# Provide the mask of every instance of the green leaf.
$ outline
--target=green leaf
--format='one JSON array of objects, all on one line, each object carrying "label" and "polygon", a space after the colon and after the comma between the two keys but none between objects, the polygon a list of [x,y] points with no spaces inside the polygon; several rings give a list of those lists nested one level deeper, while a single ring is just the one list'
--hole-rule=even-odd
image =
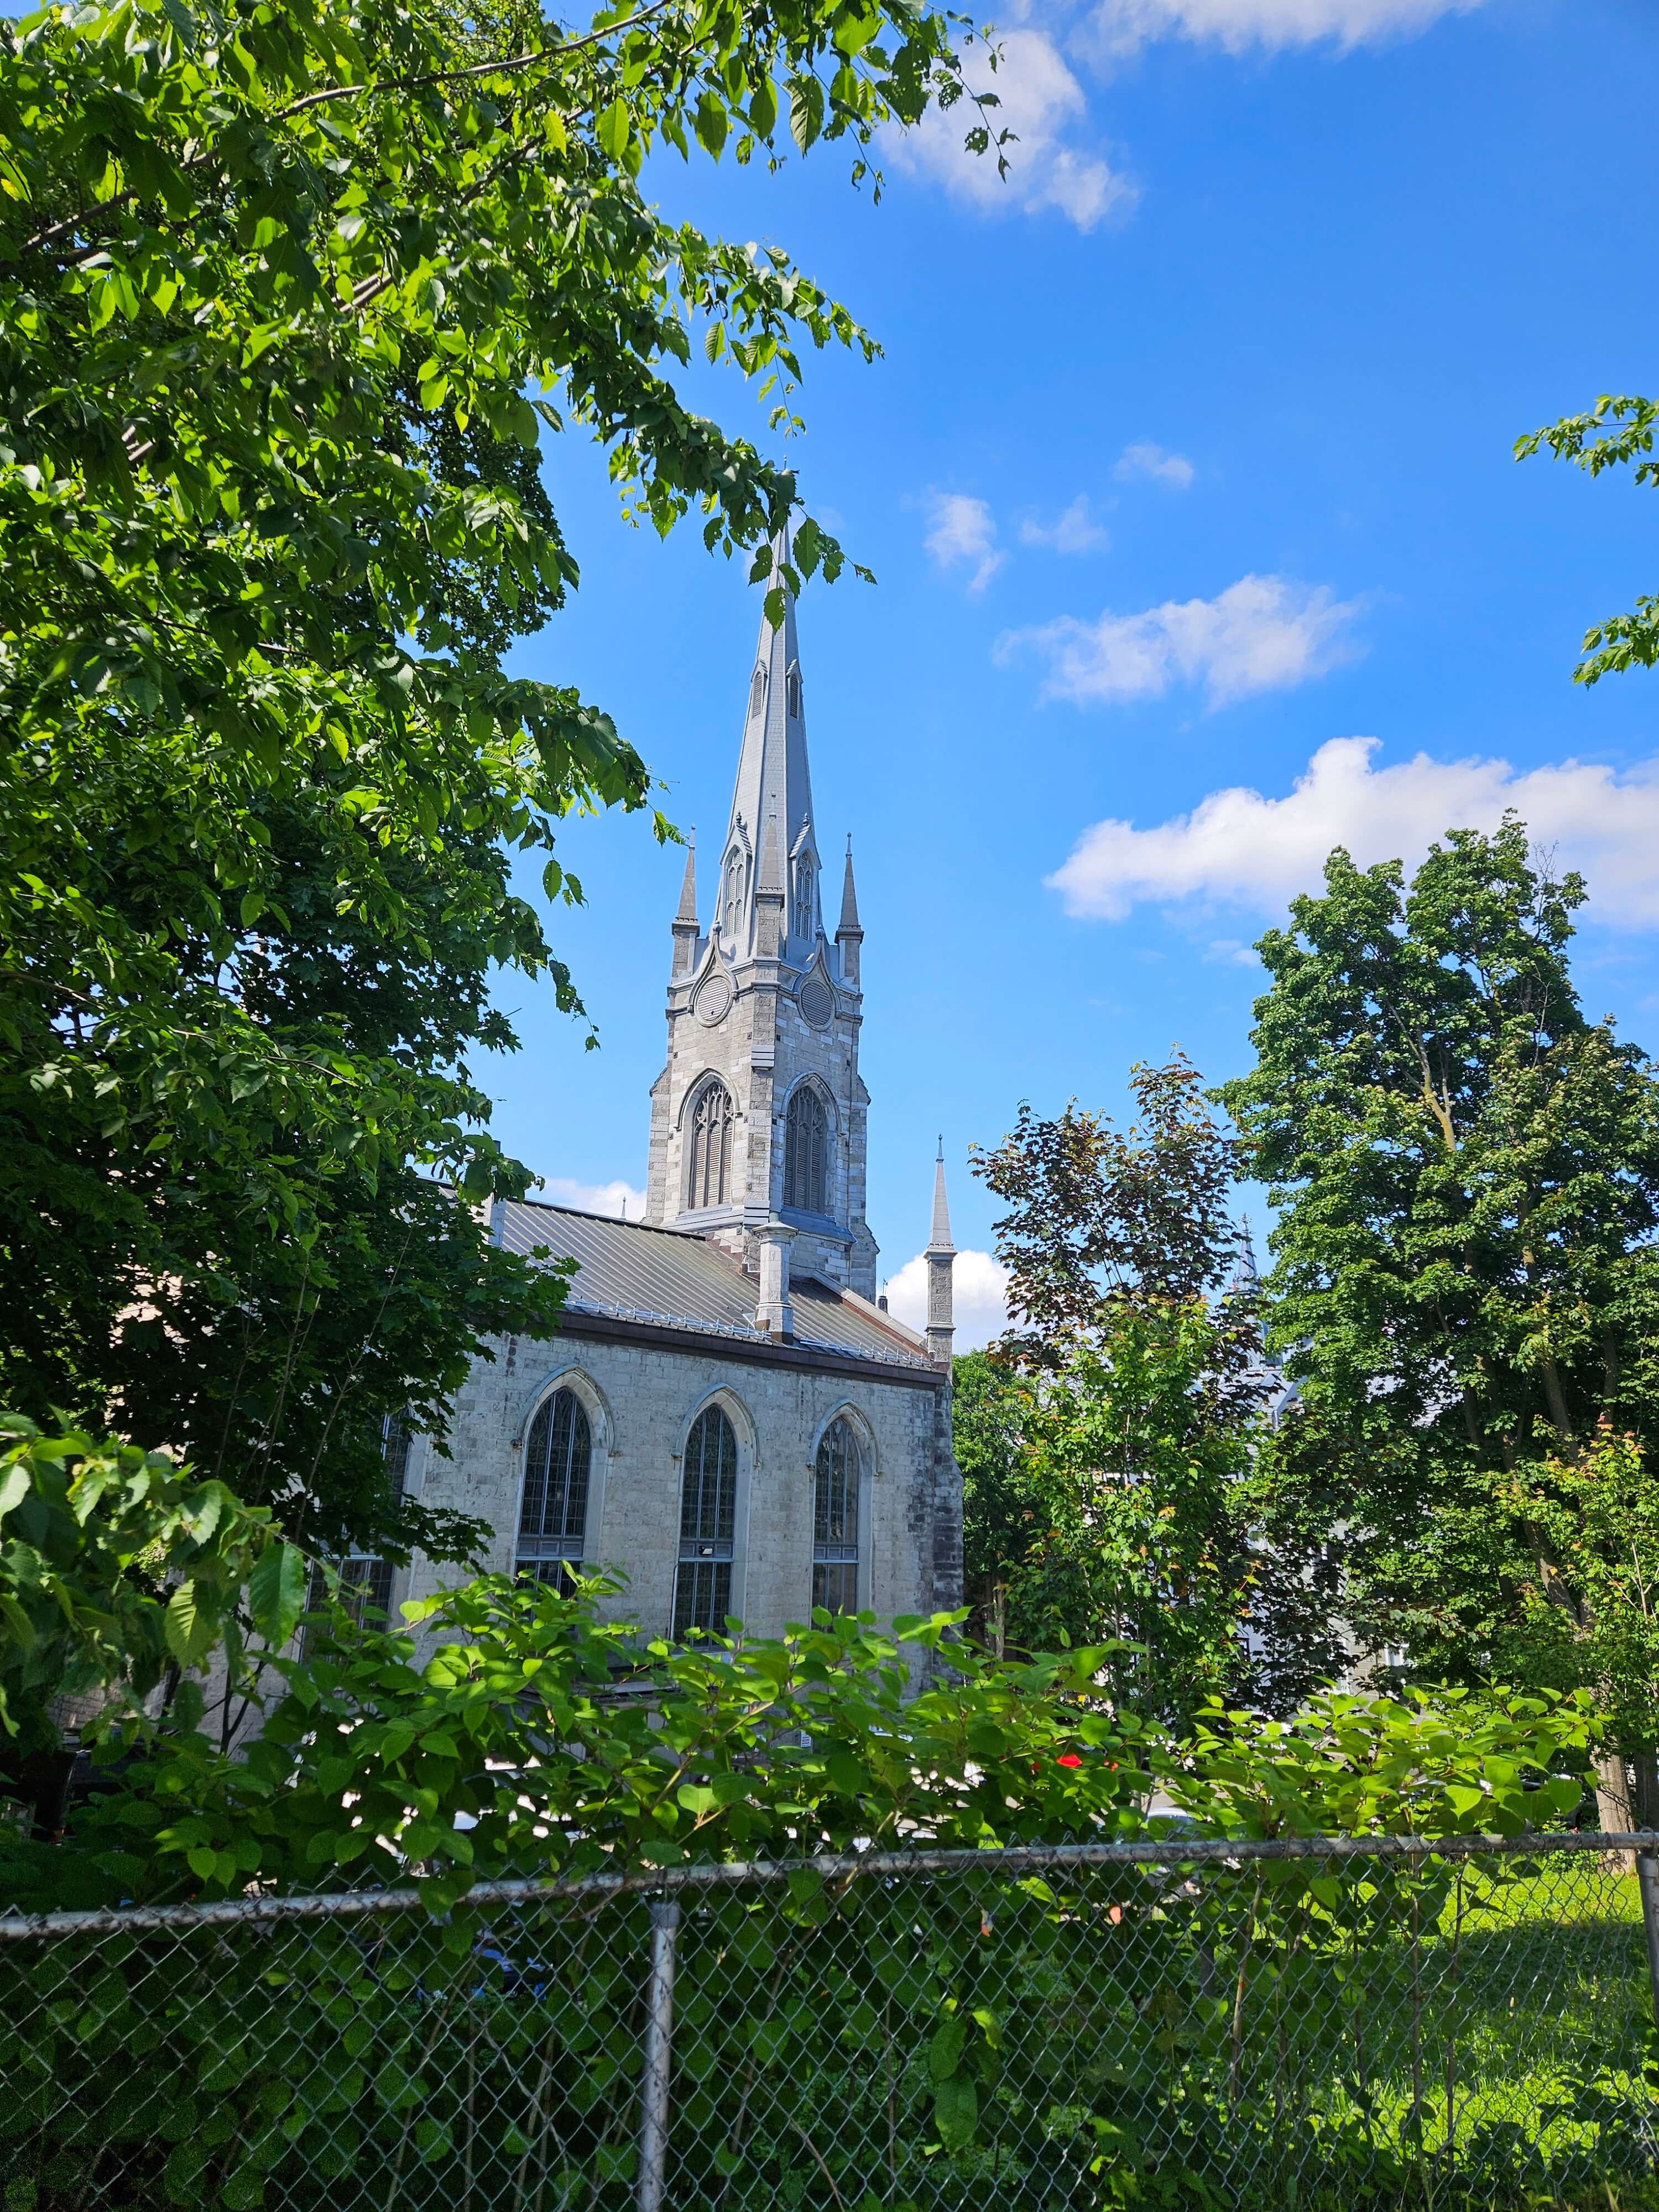
[{"label": "green leaf", "polygon": [[705,90],[699,100],[695,118],[695,131],[698,141],[713,157],[718,158],[726,141],[729,125],[726,108],[719,95],[711,89]]},{"label": "green leaf", "polygon": [[958,2075],[937,2081],[934,2091],[934,2112],[940,2138],[948,2151],[960,2151],[970,2143],[976,2130],[978,2112],[976,2087],[970,2077]]},{"label": "green leaf", "polygon": [[308,1579],[307,1561],[298,1547],[280,1540],[268,1544],[249,1577],[248,1589],[250,1612],[258,1632],[275,1649],[285,1644],[294,1633],[306,1605]]},{"label": "green leaf", "polygon": [[614,161],[619,161],[628,145],[631,126],[629,110],[624,101],[619,98],[613,100],[601,112],[595,126],[595,134],[603,150]]},{"label": "green leaf", "polygon": [[181,1665],[193,1665],[205,1656],[213,1642],[217,1617],[211,1591],[198,1589],[197,1583],[187,1580],[180,1583],[169,1600],[164,1617],[164,1637],[167,1650]]}]

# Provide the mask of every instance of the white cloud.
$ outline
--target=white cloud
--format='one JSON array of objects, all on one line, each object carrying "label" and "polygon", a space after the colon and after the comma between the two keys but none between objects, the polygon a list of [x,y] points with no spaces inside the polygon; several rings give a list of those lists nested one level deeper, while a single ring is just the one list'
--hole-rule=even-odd
[{"label": "white cloud", "polygon": [[1284,577],[1247,575],[1211,600],[1170,601],[1137,615],[1117,615],[1107,611],[1093,623],[1068,617],[1003,635],[995,655],[1003,663],[1031,651],[1048,663],[1042,696],[1088,705],[1163,696],[1175,683],[1203,683],[1212,708],[1265,690],[1289,689],[1324,673],[1357,650],[1346,635],[1362,602],[1336,600],[1328,586],[1310,586]]},{"label": "white cloud", "polygon": [[[957,1252],[953,1271],[954,1350],[959,1352],[980,1349],[1006,1330],[1006,1300],[1008,1274],[988,1251],[968,1249]],[[927,1266],[925,1255],[916,1255],[884,1285],[891,1313],[914,1328],[925,1331],[927,1318]]]},{"label": "white cloud", "polygon": [[1363,45],[1420,33],[1447,15],[1471,12],[1485,0],[1101,0],[1094,16],[1094,33],[1109,53],[1126,55],[1158,39],[1174,37],[1218,44],[1235,54],[1255,46],[1273,50],[1331,42],[1346,52]]},{"label": "white cloud", "polygon": [[638,1221],[643,1218],[647,1194],[619,1178],[603,1184],[588,1183],[566,1177],[546,1177],[543,1193],[550,1202],[601,1215]]},{"label": "white cloud", "polygon": [[995,548],[997,524],[987,501],[967,495],[932,493],[928,497],[928,514],[932,526],[925,540],[926,549],[941,568],[948,568],[966,563],[975,565],[968,588],[981,591],[1002,563],[1005,555]]},{"label": "white cloud", "polygon": [[1182,455],[1167,452],[1152,442],[1133,443],[1125,448],[1115,466],[1115,476],[1122,480],[1144,479],[1160,483],[1173,489],[1184,490],[1190,487],[1195,473],[1192,462]]},{"label": "white cloud", "polygon": [[1051,528],[1046,528],[1031,520],[1021,524],[1020,538],[1027,544],[1048,546],[1063,554],[1080,554],[1103,550],[1110,543],[1108,531],[1093,520],[1087,495],[1079,495],[1063,512]]},{"label": "white cloud", "polygon": [[1340,843],[1361,866],[1398,857],[1410,867],[1451,826],[1492,830],[1508,808],[1516,811],[1559,869],[1578,867],[1588,878],[1594,916],[1613,927],[1659,929],[1659,756],[1621,775],[1607,767],[1571,761],[1519,771],[1499,757],[1440,762],[1423,754],[1387,767],[1376,766],[1379,739],[1350,736],[1321,746],[1289,794],[1278,799],[1241,786],[1209,793],[1192,812],[1144,830],[1115,819],[1093,824],[1048,883],[1062,893],[1068,911],[1079,917],[1121,920],[1139,902],[1209,899],[1274,914],[1299,891],[1318,891],[1327,853]]},{"label": "white cloud", "polygon": [[[932,175],[954,194],[988,212],[1016,209],[1033,215],[1053,208],[1085,233],[1112,214],[1127,214],[1139,197],[1138,188],[1088,143],[1073,143],[1073,134],[1088,118],[1085,92],[1053,41],[1043,32],[1024,27],[1000,34],[1000,64],[993,70],[983,48],[975,44],[963,57],[964,76],[973,92],[994,94],[999,104],[977,114],[965,100],[947,110],[931,108],[918,127],[895,135],[890,141],[895,163],[914,173]],[[1012,131],[1016,141],[1002,149],[1010,169],[1006,179],[1000,174],[995,146],[980,156],[966,151],[962,142],[967,131],[980,121],[992,132]]]}]

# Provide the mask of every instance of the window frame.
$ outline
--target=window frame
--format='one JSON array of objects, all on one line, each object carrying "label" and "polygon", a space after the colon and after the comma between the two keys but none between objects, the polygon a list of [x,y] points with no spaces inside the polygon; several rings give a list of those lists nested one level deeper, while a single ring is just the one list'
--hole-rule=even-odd
[{"label": "window frame", "polygon": [[[567,1594],[574,1589],[574,1576],[589,1555],[588,1534],[593,1503],[595,1443],[593,1415],[580,1393],[566,1380],[544,1395],[537,1406],[526,1431],[514,1547],[514,1573],[518,1579],[548,1583]],[[564,1428],[560,1528],[550,1530],[548,1522],[561,1423]],[[545,1465],[539,1474],[540,1495],[535,1501],[538,1528],[528,1528],[537,1473],[533,1462],[545,1423]],[[572,1499],[578,1488],[575,1465],[578,1449],[586,1446],[580,1479],[580,1511],[573,1515]]]},{"label": "window frame", "polygon": [[[690,1425],[680,1456],[679,1524],[671,1625],[672,1640],[682,1642],[690,1632],[724,1633],[726,1618],[737,1613],[738,1529],[744,1471],[742,1444],[730,1408],[717,1398],[699,1409]],[[712,1511],[707,1493],[709,1481],[708,1437],[716,1437]],[[693,1510],[691,1484],[696,1483],[696,1507]]]},{"label": "window frame", "polygon": [[[863,1538],[866,1522],[870,1446],[860,1428],[844,1407],[830,1419],[819,1437],[813,1461],[813,1528],[811,1608],[854,1615],[860,1611],[864,1594],[865,1558]],[[839,1522],[824,1500],[826,1478],[839,1484],[842,1509]],[[826,1457],[840,1446],[840,1468],[826,1468]]]}]

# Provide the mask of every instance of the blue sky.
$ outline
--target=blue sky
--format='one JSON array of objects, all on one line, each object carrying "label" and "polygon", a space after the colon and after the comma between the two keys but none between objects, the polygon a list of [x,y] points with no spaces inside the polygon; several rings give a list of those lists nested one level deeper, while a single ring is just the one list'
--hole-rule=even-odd
[{"label": "blue sky", "polygon": [[[810,589],[800,614],[817,818],[826,854],[853,832],[866,935],[863,1066],[872,1094],[870,1220],[894,1276],[924,1243],[935,1133],[945,1133],[958,1246],[984,1251],[994,1210],[965,1170],[967,1146],[996,1140],[1021,1098],[1121,1109],[1128,1064],[1181,1043],[1215,1080],[1248,1065],[1254,939],[1340,839],[1364,860],[1419,854],[1431,835],[1516,805],[1596,894],[1577,960],[1588,1007],[1645,1042],[1659,1037],[1659,677],[1634,673],[1586,693],[1568,680],[1583,628],[1659,585],[1652,494],[1510,454],[1516,434],[1597,396],[1659,383],[1649,255],[1659,86],[1659,9],[1632,0],[1103,0],[1006,19],[1005,108],[1022,137],[1006,185],[938,132],[888,152],[883,202],[854,192],[833,148],[780,173],[661,166],[647,180],[667,210],[786,246],[874,331],[884,360],[811,359],[790,453],[808,500],[880,580]],[[569,611],[520,649],[520,665],[604,703],[665,781],[672,818],[716,839],[728,809],[758,597],[688,528],[666,543],[623,525],[595,452],[558,441],[547,469],[584,580]],[[503,1138],[565,1195],[643,1182],[648,1087],[662,1063],[662,1000],[682,857],[620,817],[572,826],[563,848],[591,902],[554,925],[604,1042],[595,1054],[541,995],[507,982],[526,1050],[484,1069]],[[764,434],[734,377],[698,370],[695,403]],[[966,1262],[968,1303],[990,1290],[986,1263]]]}]

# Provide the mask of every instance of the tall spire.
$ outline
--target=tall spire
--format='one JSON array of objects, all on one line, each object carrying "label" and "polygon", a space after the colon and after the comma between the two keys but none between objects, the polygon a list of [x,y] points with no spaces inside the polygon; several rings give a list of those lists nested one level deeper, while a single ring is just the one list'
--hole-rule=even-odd
[{"label": "tall spire", "polygon": [[862,936],[858,910],[854,882],[851,835],[849,831],[848,837],[841,914],[836,934],[838,938],[855,933]]},{"label": "tall spire", "polygon": [[696,833],[694,826],[690,834],[679,904],[675,918],[676,923],[696,925],[697,909],[696,880]]},{"label": "tall spire", "polygon": [[[775,887],[789,890],[784,933],[790,956],[804,961],[817,928],[817,878],[818,861],[815,841],[794,598],[786,588],[781,623],[775,627],[763,614],[745,699],[744,730],[722,861],[722,876],[728,887],[719,914],[724,949],[729,957],[744,957],[752,949],[753,895],[748,888],[769,818],[775,817],[781,870]],[[787,530],[780,532],[772,544],[773,583],[780,583],[779,569],[791,556]],[[797,926],[801,918],[810,922],[805,933]]]},{"label": "tall spire", "polygon": [[953,1273],[955,1253],[949,1221],[942,1136],[936,1158],[931,1235],[925,1254],[927,1279],[927,1310],[926,1336],[930,1353],[936,1363],[948,1367],[951,1358],[954,1333],[953,1297]]},{"label": "tall spire", "polygon": [[836,939],[840,957],[842,980],[847,988],[860,989],[860,950],[864,933],[859,918],[854,883],[851,836],[848,833],[841,913]]},{"label": "tall spire", "polygon": [[936,1160],[929,1252],[954,1253],[948,1211],[942,1135],[939,1139]]},{"label": "tall spire", "polygon": [[686,978],[696,967],[699,936],[695,873],[695,830],[688,847],[679,905],[672,926],[673,945],[672,978]]}]

